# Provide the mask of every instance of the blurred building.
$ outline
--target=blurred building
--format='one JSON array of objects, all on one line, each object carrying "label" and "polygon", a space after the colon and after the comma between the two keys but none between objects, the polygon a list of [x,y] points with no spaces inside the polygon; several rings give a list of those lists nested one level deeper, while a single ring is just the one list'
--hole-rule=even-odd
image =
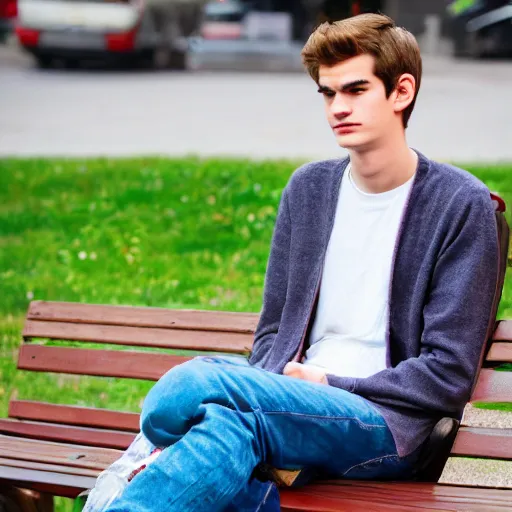
[{"label": "blurred building", "polygon": [[423,33],[425,29],[425,21],[428,16],[437,15],[444,21],[446,14],[446,8],[450,1],[444,0],[387,0],[383,2],[383,12],[391,17],[396,21],[398,25],[403,26],[416,35]]},{"label": "blurred building", "polygon": [[[262,39],[294,40],[298,42],[304,42],[316,26],[323,22],[343,19],[365,12],[385,13],[394,19],[398,25],[406,28],[416,36],[423,53],[433,55],[453,53],[457,56],[466,56],[479,57],[489,55],[512,53],[512,0],[305,0],[236,0],[236,4],[242,4],[254,22],[255,33],[260,33]],[[217,0],[212,3],[224,5],[235,2],[235,0]],[[280,24],[285,17],[286,24]],[[278,17],[275,13],[281,13]]]},{"label": "blurred building", "polygon": [[255,0],[250,2],[252,9],[281,12],[288,12],[292,15],[294,22],[294,39],[304,39],[316,25],[324,21],[342,19],[363,12],[381,12],[389,15],[401,26],[405,27],[416,35],[423,33],[425,29],[425,21],[427,16],[436,15],[444,20],[448,0],[312,0]]}]

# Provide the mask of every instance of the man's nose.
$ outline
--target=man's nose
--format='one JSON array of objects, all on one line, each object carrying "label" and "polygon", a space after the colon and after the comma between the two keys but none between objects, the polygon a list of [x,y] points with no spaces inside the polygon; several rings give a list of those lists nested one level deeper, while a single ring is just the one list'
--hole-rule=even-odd
[{"label": "man's nose", "polygon": [[348,103],[345,98],[341,94],[337,94],[331,104],[331,111],[333,115],[337,118],[344,118],[351,114],[351,109]]}]

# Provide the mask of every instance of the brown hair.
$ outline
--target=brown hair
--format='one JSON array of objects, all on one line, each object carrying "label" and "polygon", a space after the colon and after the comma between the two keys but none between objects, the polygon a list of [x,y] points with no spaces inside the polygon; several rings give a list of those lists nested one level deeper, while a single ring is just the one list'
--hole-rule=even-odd
[{"label": "brown hair", "polygon": [[416,89],[413,101],[403,112],[403,123],[406,128],[414,107],[421,82],[422,70],[422,61],[417,41],[411,33],[404,29],[396,26],[393,20],[385,15],[375,14],[363,14],[343,20],[323,23],[310,36],[302,51],[302,60],[310,76],[318,83],[320,65],[333,66],[346,59],[365,54],[369,54],[375,57],[375,66],[374,73],[384,84],[387,97],[393,92],[400,76],[405,73],[409,73],[416,79]]}]

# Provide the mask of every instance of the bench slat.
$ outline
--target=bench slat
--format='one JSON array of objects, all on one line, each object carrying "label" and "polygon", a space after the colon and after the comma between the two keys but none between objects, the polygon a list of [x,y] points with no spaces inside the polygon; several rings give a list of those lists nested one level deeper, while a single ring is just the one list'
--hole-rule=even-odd
[{"label": "bench slat", "polygon": [[40,301],[34,301],[30,303],[27,319],[57,321],[76,323],[94,323],[108,325],[120,325],[146,327],[153,327],[215,331],[227,331],[243,333],[253,333],[256,327],[259,315],[255,313],[241,313],[217,311],[175,310],[160,308],[83,304],[64,302]]},{"label": "bench slat", "polygon": [[395,503],[391,502],[385,503],[385,500],[369,501],[361,497],[356,496],[351,498],[347,496],[334,498],[306,490],[290,491],[285,490],[280,493],[281,508],[279,509],[283,512],[337,512],[341,511],[360,512],[394,511],[405,512],[417,512],[422,509],[413,505],[405,505],[399,506]]},{"label": "bench slat", "polygon": [[451,452],[451,456],[463,456],[502,459],[508,460],[512,458],[512,429],[499,429],[466,427],[460,427]]},{"label": "bench slat", "polygon": [[95,478],[99,475],[99,470],[80,468],[65,466],[61,466],[54,464],[48,464],[36,462],[22,461],[4,458],[0,458],[0,466],[9,467],[15,467],[19,468],[22,464],[23,468],[45,471],[83,476],[90,476]]},{"label": "bench slat", "polygon": [[512,342],[493,342],[487,356],[486,361],[489,362],[497,362],[508,363],[512,362]]},{"label": "bench slat", "polygon": [[136,346],[225,352],[236,353],[245,353],[250,350],[253,340],[253,335],[228,332],[213,332],[141,327],[134,327],[107,325],[81,324],[62,322],[39,321],[27,320],[24,327],[23,338],[32,338],[36,337],[53,339],[117,344],[131,346]]},{"label": "bench slat", "polygon": [[446,485],[433,482],[423,482],[403,481],[387,482],[367,480],[346,480],[341,479],[315,483],[309,486],[312,491],[316,491],[317,485],[321,488],[325,485],[329,486],[331,494],[336,492],[337,488],[339,493],[345,495],[355,494],[373,496],[379,497],[383,496],[392,498],[396,496],[397,502],[400,500],[409,500],[414,496],[423,498],[433,496],[433,498],[448,499],[455,502],[459,499],[464,500],[468,499],[468,492],[473,494],[472,499],[481,500],[491,500],[496,504],[501,505],[510,503],[510,494],[509,490],[490,488],[475,489],[474,487],[469,487]]},{"label": "bench slat", "polygon": [[169,369],[192,358],[157,353],[67,348],[25,344],[20,347],[18,362],[18,368],[27,370],[97,376],[142,379],[156,381]]},{"label": "bench slat", "polygon": [[[282,490],[282,502],[283,510],[306,510],[310,511],[339,510],[359,510],[354,508],[347,508],[352,502],[356,504],[361,503],[361,511],[386,510],[379,505],[384,504],[396,505],[394,510],[407,510],[407,506],[413,507],[412,510],[432,510],[433,504],[435,510],[510,510],[510,491],[470,488],[419,483],[401,482],[381,482],[341,481],[310,485],[301,490]],[[87,468],[101,470],[118,458],[121,451],[80,447],[37,441],[11,439],[5,436],[0,436],[0,450],[5,458],[10,458],[13,462],[10,467],[29,467],[34,463],[50,465],[53,461],[62,473],[66,471],[61,466],[70,466],[70,472],[77,468]],[[327,500],[335,500],[327,504],[335,508],[323,508],[322,503],[313,500],[317,497],[322,497]],[[45,477],[51,475],[58,479],[60,475],[45,470]],[[59,480],[46,479],[48,483],[58,484]],[[85,455],[77,460],[77,455]],[[449,505],[444,508],[440,505]],[[309,505],[303,506],[307,501]]]},{"label": "bench slat", "polygon": [[124,432],[54,424],[11,419],[0,419],[0,433],[48,441],[56,441],[60,442],[125,450],[135,438],[135,434]]},{"label": "bench slat", "polygon": [[120,457],[122,453],[120,450],[73,445],[20,438],[15,438],[10,436],[0,435],[0,452],[2,457],[13,460],[27,461],[64,466],[83,468],[101,471]]},{"label": "bench slat", "polygon": [[482,369],[478,378],[477,384],[471,398],[471,402],[481,401],[486,402],[512,402],[512,372],[497,371],[490,369]]},{"label": "bench slat", "polygon": [[10,400],[8,416],[11,418],[61,424],[135,432],[139,432],[139,414],[133,413],[92,408],[62,405],[58,405],[34,401],[14,400]]},{"label": "bench slat", "polygon": [[0,458],[0,475],[7,474],[9,484],[23,488],[29,488],[44,493],[48,493],[52,495],[67,497],[73,499],[85,488],[92,488],[100,471],[73,467],[60,466],[55,464],[49,464]]},{"label": "bench slat", "polygon": [[498,511],[502,512],[510,510],[510,491],[446,486],[426,483],[417,483],[345,481],[341,480],[334,482],[312,484],[300,489],[291,490],[286,488],[281,491],[281,507],[283,511],[329,511],[336,512],[342,510],[362,512],[377,512],[381,510],[414,511],[456,511],[465,512]]},{"label": "bench slat", "polygon": [[[23,488],[31,487],[35,490],[47,491],[53,494],[71,498],[76,497],[80,491],[93,487],[97,478],[90,476],[72,475],[32,469],[9,467],[4,467],[0,464],[0,481],[3,479],[7,480],[9,484],[13,484]],[[37,482],[37,485],[31,486],[31,482]]]}]

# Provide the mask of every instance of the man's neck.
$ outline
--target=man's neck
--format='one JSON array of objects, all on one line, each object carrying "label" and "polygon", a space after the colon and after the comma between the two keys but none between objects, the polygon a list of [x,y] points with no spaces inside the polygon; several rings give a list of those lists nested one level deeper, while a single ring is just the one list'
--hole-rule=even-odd
[{"label": "man's neck", "polygon": [[405,183],[415,174],[418,161],[418,157],[416,153],[408,147],[404,139],[403,144],[385,147],[375,148],[364,151],[349,150],[351,162],[351,173],[355,183],[361,190],[370,193],[380,193],[388,191],[398,187]]}]

